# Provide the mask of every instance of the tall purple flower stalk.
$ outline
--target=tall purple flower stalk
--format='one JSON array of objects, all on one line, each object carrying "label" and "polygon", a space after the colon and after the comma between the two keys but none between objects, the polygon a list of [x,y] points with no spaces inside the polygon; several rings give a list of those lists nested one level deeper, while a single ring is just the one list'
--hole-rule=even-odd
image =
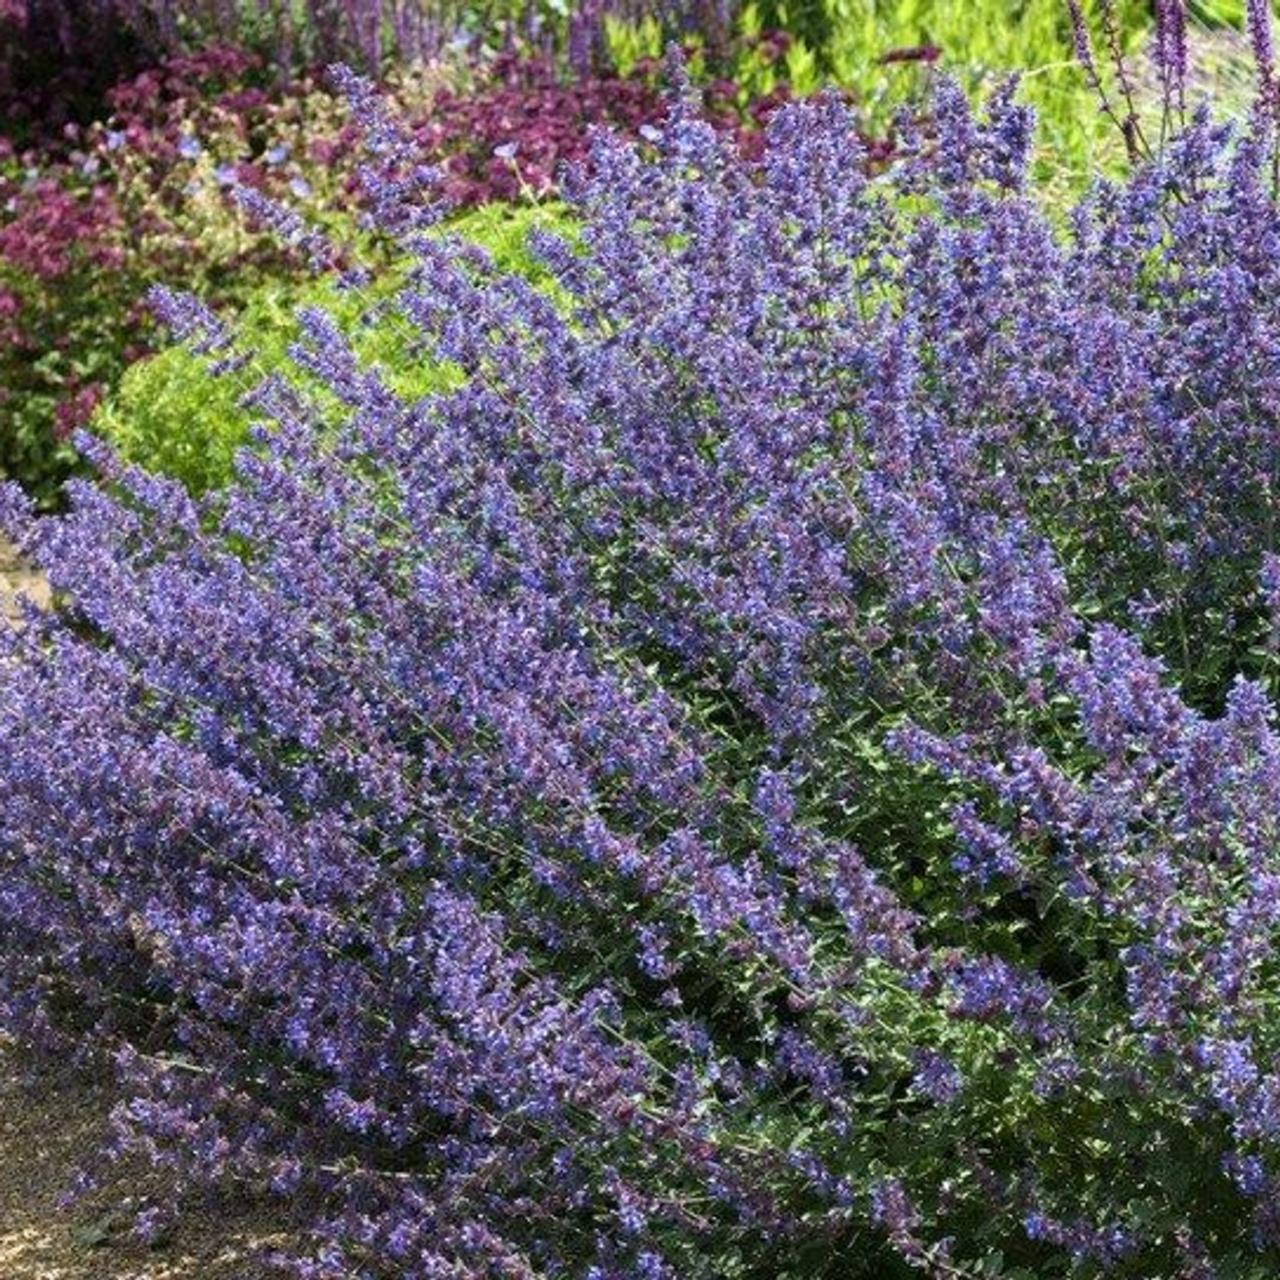
[{"label": "tall purple flower stalk", "polygon": [[1176,111],[1180,120],[1185,116],[1188,63],[1186,0],[1156,0],[1156,34],[1155,65],[1160,76],[1167,115]]},{"label": "tall purple flower stalk", "polygon": [[1275,81],[1275,60],[1273,36],[1273,22],[1269,0],[1246,0],[1246,22],[1258,78],[1264,92],[1272,93]]}]

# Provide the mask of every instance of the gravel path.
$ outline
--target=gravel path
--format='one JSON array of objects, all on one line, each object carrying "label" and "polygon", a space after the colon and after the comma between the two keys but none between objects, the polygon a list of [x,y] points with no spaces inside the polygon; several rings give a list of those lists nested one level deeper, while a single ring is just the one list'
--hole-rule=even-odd
[{"label": "gravel path", "polygon": [[21,594],[29,595],[41,606],[47,605],[49,598],[48,586],[40,575],[22,563],[11,544],[0,537],[0,618],[12,620],[18,616],[17,597]]},{"label": "gravel path", "polygon": [[131,1219],[156,1179],[152,1170],[116,1166],[101,1187],[69,1208],[60,1203],[81,1162],[94,1155],[107,1132],[111,1100],[109,1091],[79,1083],[20,1074],[15,1059],[0,1046],[0,1276],[5,1280],[265,1280],[280,1273],[266,1270],[252,1259],[255,1249],[285,1242],[269,1205],[221,1206],[186,1212],[163,1243],[151,1247],[131,1235]]}]

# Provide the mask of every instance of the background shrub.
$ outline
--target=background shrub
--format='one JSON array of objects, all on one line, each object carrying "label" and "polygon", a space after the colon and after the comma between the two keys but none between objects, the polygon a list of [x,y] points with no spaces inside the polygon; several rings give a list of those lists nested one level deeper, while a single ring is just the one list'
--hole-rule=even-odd
[{"label": "background shrub", "polygon": [[[109,95],[114,114],[105,122],[71,130],[58,146],[19,152],[0,146],[0,378],[0,472],[18,480],[48,508],[57,504],[60,484],[76,465],[66,438],[114,388],[125,368],[151,347],[155,332],[143,295],[156,282],[198,290],[214,307],[241,306],[273,289],[279,296],[308,287],[306,254],[245,213],[235,192],[249,189],[317,223],[355,254],[377,254],[377,244],[359,225],[363,214],[354,191],[360,159],[339,100],[316,79],[304,76],[279,86],[264,80],[262,60],[243,50],[217,46],[194,56],[173,58],[116,86]],[[586,157],[590,127],[606,123],[633,135],[663,115],[654,71],[560,85],[545,64],[506,59],[472,73],[465,89],[450,90],[440,72],[404,73],[387,90],[413,121],[420,158],[444,169],[439,195],[459,207],[495,200],[535,201],[550,195],[560,166]],[[726,103],[717,111],[723,127],[749,137],[755,122]],[[201,441],[173,439],[174,448],[192,461],[200,455]]]},{"label": "background shrub", "polygon": [[[116,114],[107,123],[70,131],[59,147],[18,153],[0,146],[0,288],[6,300],[6,342],[0,348],[0,470],[50,505],[75,459],[65,440],[116,381],[124,367],[148,348],[155,331],[143,300],[147,288],[160,277],[198,288],[215,303],[242,302],[268,278],[297,275],[301,264],[274,236],[250,229],[222,188],[231,177],[273,192],[306,191],[310,208],[334,208],[342,176],[292,149],[304,132],[323,142],[327,98],[303,81],[282,98],[255,84],[260,64],[242,51],[221,48],[165,64],[115,88]],[[329,107],[335,132],[342,123]]]}]

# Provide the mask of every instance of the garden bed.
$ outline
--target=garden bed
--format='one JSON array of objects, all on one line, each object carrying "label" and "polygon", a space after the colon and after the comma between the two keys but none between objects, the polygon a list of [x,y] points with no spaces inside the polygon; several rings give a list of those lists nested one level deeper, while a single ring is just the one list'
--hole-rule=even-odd
[{"label": "garden bed", "polygon": [[[0,612],[0,710],[0,1275],[356,1280],[1042,1280],[1112,1276],[1267,1280],[1280,1274],[1280,85],[1270,5],[1250,0],[1244,35],[1194,32],[1186,0],[1121,0],[1018,3],[1018,40],[1064,58],[1006,80],[989,57],[917,94],[867,97],[832,38],[809,46],[748,5],[736,31],[757,69],[711,34],[672,48],[656,95],[662,25],[603,27],[586,1],[582,23],[545,47],[513,33],[415,110],[413,80],[294,70],[308,87],[134,84],[147,111],[69,133],[44,179],[15,151],[1,164],[0,233],[0,315],[40,321],[13,333],[0,424]],[[546,101],[613,99],[632,73],[645,77],[627,115],[583,110],[546,151]],[[1064,148],[1039,72],[1056,70],[1096,109]],[[874,64],[931,68],[962,42],[931,26]],[[93,214],[103,252],[48,242],[49,208]],[[456,138],[483,189],[450,193]],[[538,95],[510,67],[527,53],[547,61]],[[871,4],[856,57],[885,44]]]}]

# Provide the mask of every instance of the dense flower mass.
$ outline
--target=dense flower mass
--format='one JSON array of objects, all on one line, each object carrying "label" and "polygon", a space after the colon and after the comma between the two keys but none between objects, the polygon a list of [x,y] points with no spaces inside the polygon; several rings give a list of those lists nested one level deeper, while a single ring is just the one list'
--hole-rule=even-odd
[{"label": "dense flower mass", "polygon": [[[577,231],[535,239],[551,288],[503,275],[473,246],[423,231],[418,182],[366,172],[377,210],[414,260],[395,323],[460,377],[437,395],[403,400],[322,310],[304,312],[294,361],[346,409],[341,419],[280,376],[249,390],[263,424],[228,491],[199,501],[90,444],[105,485],[75,484],[71,515],[36,522],[16,488],[5,491],[3,523],[44,565],[65,607],[0,640],[0,1027],[32,1044],[113,1058],[130,1093],[118,1114],[121,1142],[165,1165],[178,1187],[243,1183],[314,1206],[315,1252],[288,1264],[301,1276],[669,1278],[1090,1274],[1267,1276],[1280,1258],[1280,1071],[1277,1067],[1280,733],[1276,726],[1280,234],[1268,120],[1242,138],[1200,116],[1124,185],[1099,185],[1060,235],[1023,189],[1034,125],[1011,85],[978,117],[951,85],[895,170],[872,176],[849,109],[833,97],[781,107],[753,161],[683,102],[637,143],[597,135],[590,173],[569,184]],[[162,293],[156,303],[228,378],[245,370],[221,321],[192,300]],[[361,120],[396,164],[412,144],[354,83]]]}]

